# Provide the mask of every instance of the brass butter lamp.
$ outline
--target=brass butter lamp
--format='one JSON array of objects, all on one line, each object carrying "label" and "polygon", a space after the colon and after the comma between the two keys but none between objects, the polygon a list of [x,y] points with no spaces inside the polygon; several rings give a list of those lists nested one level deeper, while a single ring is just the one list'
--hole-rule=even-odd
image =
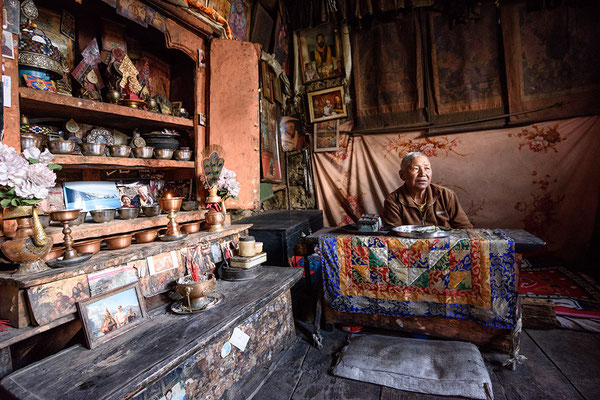
[{"label": "brass butter lamp", "polygon": [[161,240],[166,241],[174,241],[179,240],[184,238],[188,235],[181,232],[177,223],[176,218],[176,214],[180,209],[183,201],[183,197],[172,197],[171,194],[167,194],[165,197],[157,199],[162,210],[168,213],[167,218],[168,216],[169,221],[167,225],[167,230],[166,234],[160,237]]},{"label": "brass butter lamp", "polygon": [[62,257],[52,260],[47,261],[48,264],[53,267],[60,267],[76,265],[89,260],[93,254],[89,253],[79,254],[73,246],[74,242],[71,234],[72,232],[70,225],[73,220],[77,219],[80,215],[81,209],[70,209],[68,210],[54,211],[50,213],[50,217],[53,221],[60,222],[63,226],[63,239],[65,248]]}]

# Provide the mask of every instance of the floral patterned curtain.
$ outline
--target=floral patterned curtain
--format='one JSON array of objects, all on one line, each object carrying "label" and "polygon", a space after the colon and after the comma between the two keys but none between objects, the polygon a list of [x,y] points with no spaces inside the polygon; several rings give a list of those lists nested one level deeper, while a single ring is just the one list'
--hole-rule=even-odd
[{"label": "floral patterned curtain", "polygon": [[548,241],[548,250],[571,259],[577,259],[583,256],[592,236],[598,206],[600,183],[600,169],[597,161],[600,157],[600,116],[546,122],[520,127],[423,138],[419,133],[352,136],[342,135],[340,139],[341,150],[334,153],[314,153],[314,166],[318,203],[324,211],[326,224],[333,226],[353,223],[363,213],[382,214],[384,196],[403,184],[398,175],[401,158],[410,151],[420,151],[429,156],[433,166],[433,182],[454,189],[475,228],[522,228]]}]

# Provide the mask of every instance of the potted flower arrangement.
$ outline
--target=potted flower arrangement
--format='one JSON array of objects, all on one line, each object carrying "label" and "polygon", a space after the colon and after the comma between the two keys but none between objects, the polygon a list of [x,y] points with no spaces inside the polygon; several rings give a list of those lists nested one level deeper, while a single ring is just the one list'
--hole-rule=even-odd
[{"label": "potted flower arrangement", "polygon": [[221,197],[222,201],[222,212],[226,214],[225,201],[230,198],[237,200],[240,190],[240,185],[237,179],[237,174],[233,171],[223,167],[221,173],[217,182],[217,194]]}]

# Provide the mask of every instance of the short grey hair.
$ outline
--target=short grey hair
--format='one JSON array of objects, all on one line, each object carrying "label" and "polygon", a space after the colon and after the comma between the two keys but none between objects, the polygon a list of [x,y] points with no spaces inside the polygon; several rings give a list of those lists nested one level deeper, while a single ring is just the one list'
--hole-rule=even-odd
[{"label": "short grey hair", "polygon": [[411,166],[414,159],[422,156],[428,158],[423,153],[419,152],[411,152],[404,156],[404,157],[401,162],[401,171],[406,171]]}]

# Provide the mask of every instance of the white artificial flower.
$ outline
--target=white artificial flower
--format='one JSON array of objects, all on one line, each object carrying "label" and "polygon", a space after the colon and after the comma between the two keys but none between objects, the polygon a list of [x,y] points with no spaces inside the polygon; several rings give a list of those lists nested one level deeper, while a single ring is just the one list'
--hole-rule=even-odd
[{"label": "white artificial flower", "polygon": [[235,197],[239,196],[240,188],[239,183],[236,178],[237,174],[233,171],[223,167],[220,175],[217,184],[218,189],[226,191],[228,196]]},{"label": "white artificial flower", "polygon": [[47,149],[46,149],[40,154],[39,161],[47,164],[48,164],[52,162],[54,158],[54,155]]},{"label": "white artificial flower", "polygon": [[31,158],[39,161],[39,159],[41,152],[37,147],[29,147],[23,151],[23,156],[27,159]]},{"label": "white artificial flower", "polygon": [[0,143],[0,185],[12,187],[22,184],[26,176],[27,168],[29,164],[21,155],[17,153],[15,149]]},{"label": "white artificial flower", "polygon": [[39,163],[37,164],[29,164],[26,170],[26,177],[20,185],[15,185],[15,194],[20,197],[26,199],[44,199],[48,194],[48,188],[54,186],[55,184],[56,175],[44,164]]}]

